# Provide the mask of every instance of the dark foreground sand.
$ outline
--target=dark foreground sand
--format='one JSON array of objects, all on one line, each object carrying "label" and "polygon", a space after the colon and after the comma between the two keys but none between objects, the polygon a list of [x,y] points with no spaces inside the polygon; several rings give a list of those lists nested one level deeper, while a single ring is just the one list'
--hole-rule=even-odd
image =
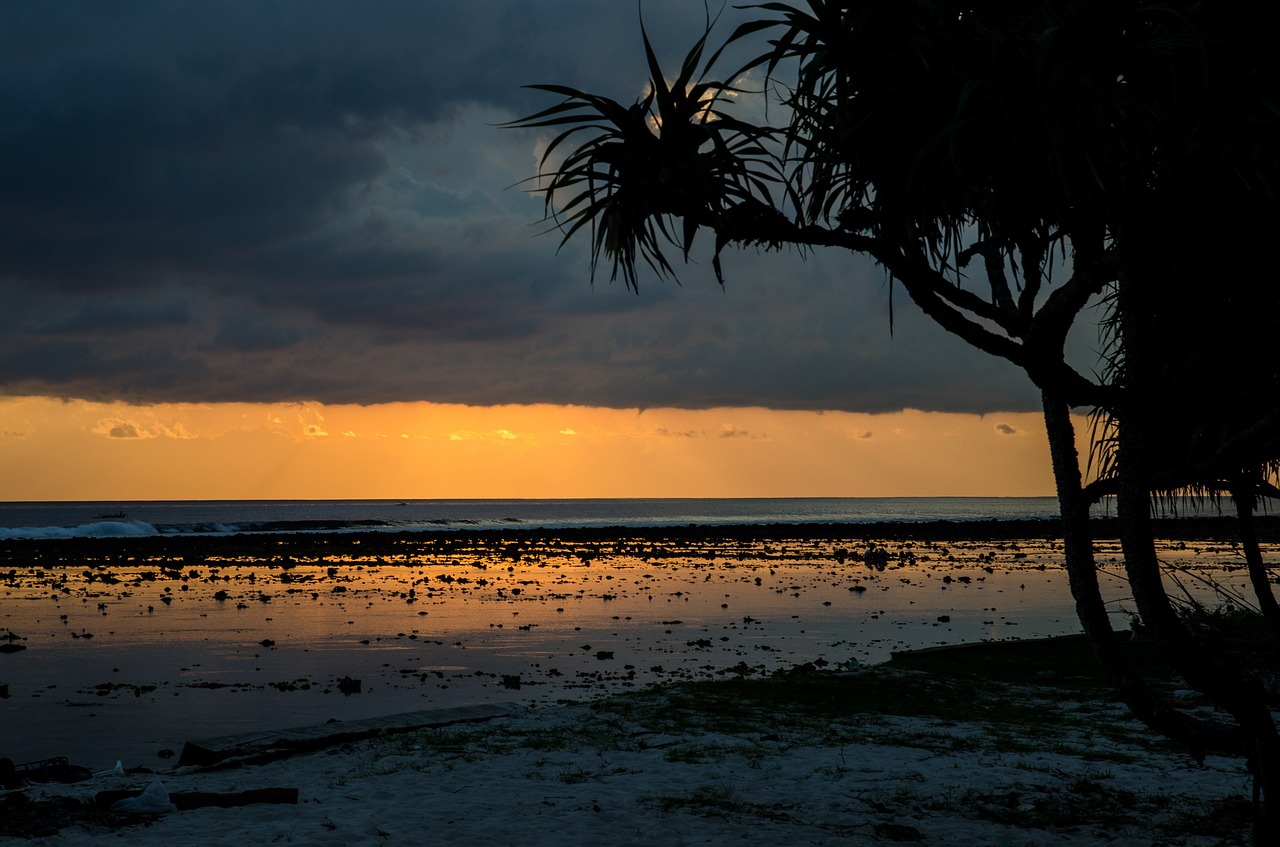
[{"label": "dark foreground sand", "polygon": [[[161,844],[189,847],[227,843],[532,845],[845,844],[917,843],[960,847],[1070,845],[1130,847],[1244,845],[1248,828],[1248,778],[1241,761],[1210,757],[1202,762],[1150,736],[1111,701],[1066,644],[1039,644],[1010,659],[1001,644],[982,658],[948,653],[854,671],[794,671],[773,679],[683,683],[572,705],[510,707],[503,716],[338,744],[303,754],[228,763],[212,769],[189,767],[104,775],[76,785],[29,789],[22,798],[0,798],[0,833],[39,845]],[[144,792],[180,802],[185,808],[147,816],[110,812],[93,802],[98,792]],[[187,808],[192,797],[241,797],[248,791],[297,802]],[[1030,669],[1048,665],[1064,672],[1054,681],[1027,681]]]}]

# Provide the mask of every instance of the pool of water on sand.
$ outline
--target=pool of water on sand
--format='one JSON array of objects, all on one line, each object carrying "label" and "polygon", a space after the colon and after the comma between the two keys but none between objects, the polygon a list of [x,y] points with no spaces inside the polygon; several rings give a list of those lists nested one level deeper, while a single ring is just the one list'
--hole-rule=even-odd
[{"label": "pool of water on sand", "polygon": [[[214,552],[195,565],[133,561],[16,569],[0,589],[0,622],[27,650],[0,656],[0,681],[10,694],[0,702],[0,754],[21,762],[63,754],[92,768],[166,764],[157,752],[178,749],[188,739],[481,702],[576,699],[653,683],[740,674],[757,675],[815,660],[836,667],[886,661],[894,651],[954,643],[1061,635],[1078,631],[1057,541],[1029,540],[1015,543],[901,542],[857,546],[818,541],[757,542],[670,549],[618,546],[587,551],[560,546],[453,550],[447,555],[221,558]],[[1207,544],[1164,546],[1164,561],[1184,570],[1171,587],[1215,602],[1205,576],[1234,591],[1247,588],[1239,557],[1229,546]],[[1127,590],[1122,579],[1103,574],[1116,628],[1128,628]],[[1108,572],[1119,570],[1117,550],[1101,547],[1100,560]],[[359,680],[359,693],[342,693],[343,680]]]}]

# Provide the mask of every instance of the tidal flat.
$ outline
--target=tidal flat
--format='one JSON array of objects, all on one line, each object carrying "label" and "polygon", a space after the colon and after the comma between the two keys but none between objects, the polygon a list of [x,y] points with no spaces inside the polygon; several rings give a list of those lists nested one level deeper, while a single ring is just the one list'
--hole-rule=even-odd
[{"label": "tidal flat", "polygon": [[[91,766],[158,766],[190,739],[475,703],[579,701],[663,683],[758,678],[801,665],[845,670],[886,662],[893,653],[949,644],[1050,637],[1078,632],[1054,524],[1045,520],[971,523],[389,533],[373,532],[6,541],[0,550],[0,676],[3,755],[20,762],[65,755]],[[1248,595],[1243,557],[1225,533],[1204,520],[1169,525],[1159,548],[1171,593],[1213,607]],[[1097,547],[1115,628],[1128,629],[1131,610],[1117,542],[1103,537]],[[1274,562],[1278,544],[1268,535],[1266,555]]]}]

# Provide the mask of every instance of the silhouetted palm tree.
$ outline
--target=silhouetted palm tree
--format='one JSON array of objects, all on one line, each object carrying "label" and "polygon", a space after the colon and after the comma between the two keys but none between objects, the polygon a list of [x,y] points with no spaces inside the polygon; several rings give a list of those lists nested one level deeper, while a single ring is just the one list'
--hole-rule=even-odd
[{"label": "silhouetted palm tree", "polygon": [[[1263,468],[1280,456],[1274,433],[1275,380],[1218,391],[1201,354],[1166,355],[1196,329],[1198,304],[1214,303],[1213,340],[1225,340],[1231,321],[1256,304],[1260,322],[1246,327],[1251,338],[1275,338],[1273,299],[1244,297],[1256,280],[1240,274],[1262,266],[1280,191],[1275,57],[1276,4],[1205,8],[1199,3],[874,0],[758,4],[761,18],[738,27],[728,44],[767,36],[767,49],[724,82],[702,81],[705,34],[668,84],[645,37],[650,93],[633,107],[560,86],[540,86],[563,102],[514,125],[559,129],[543,163],[547,209],[569,237],[590,226],[593,267],[606,260],[634,288],[638,263],[669,275],[668,247],[687,254],[699,227],[714,232],[716,276],[727,244],[844,248],[874,257],[930,318],[975,346],[1020,365],[1042,391],[1072,587],[1080,618],[1111,678],[1138,715],[1167,733],[1204,748],[1240,745],[1241,731],[1195,721],[1153,696],[1122,660],[1098,590],[1088,511],[1069,411],[1072,406],[1102,407],[1115,422],[1115,485],[1124,526],[1127,570],[1143,617],[1172,646],[1179,669],[1229,708],[1238,721],[1268,805],[1256,837],[1271,844],[1280,832],[1280,745],[1261,694],[1206,654],[1177,618],[1161,587],[1149,522],[1150,494],[1165,484],[1203,483],[1223,471]],[[1110,290],[1115,298],[1119,329],[1110,380],[1079,373],[1064,360],[1066,334],[1087,304]],[[748,93],[740,77],[760,73],[781,125],[757,126],[735,118],[725,95]],[[1217,411],[1170,420],[1171,405],[1187,399]],[[1228,261],[1217,262],[1227,228],[1244,226]],[[1251,362],[1266,344],[1256,339],[1244,358]],[[579,143],[559,162],[554,156],[574,137]]]}]

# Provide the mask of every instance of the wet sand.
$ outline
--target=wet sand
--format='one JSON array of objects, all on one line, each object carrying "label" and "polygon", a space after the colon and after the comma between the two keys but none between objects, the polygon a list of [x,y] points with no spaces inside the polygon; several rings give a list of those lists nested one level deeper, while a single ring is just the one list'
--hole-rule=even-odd
[{"label": "wet sand", "polygon": [[[813,526],[419,533],[375,533],[8,541],[0,548],[0,637],[21,650],[0,654],[1,754],[21,762],[65,754],[96,770],[121,758],[127,766],[160,767],[188,740],[261,728],[312,724],[481,702],[563,702],[672,681],[761,675],[808,662],[834,667],[883,663],[893,651],[953,643],[1060,635],[1078,632],[1052,521],[961,524]],[[1216,522],[1201,520],[1166,525],[1160,555],[1171,568],[1170,587],[1216,603],[1206,580],[1244,592],[1243,560]],[[1104,578],[1117,629],[1127,627],[1127,593],[1122,579]],[[1118,542],[1103,540],[1098,555],[1106,571],[1120,571]],[[1268,526],[1269,557],[1274,561],[1275,529]]]}]

